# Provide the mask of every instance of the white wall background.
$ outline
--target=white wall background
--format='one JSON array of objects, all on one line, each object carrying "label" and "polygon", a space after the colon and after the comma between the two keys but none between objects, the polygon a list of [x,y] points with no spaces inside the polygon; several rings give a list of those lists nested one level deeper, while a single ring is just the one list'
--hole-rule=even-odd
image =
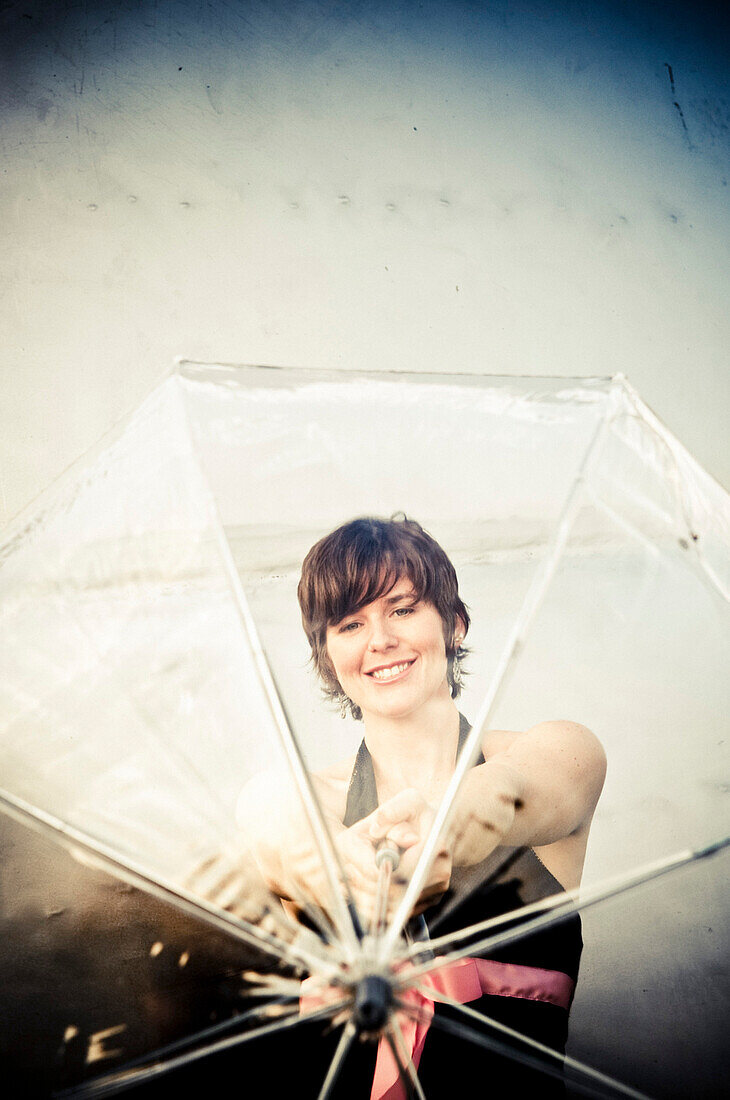
[{"label": "white wall background", "polygon": [[479,370],[498,373],[627,374],[648,402],[717,478],[730,484],[726,423],[728,389],[728,198],[730,99],[727,87],[727,31],[718,6],[599,4],[498,3],[277,0],[109,0],[105,3],[31,0],[4,4],[2,15],[2,383],[0,395],[0,518],[9,518],[149,389],[175,356],[316,366]]}]

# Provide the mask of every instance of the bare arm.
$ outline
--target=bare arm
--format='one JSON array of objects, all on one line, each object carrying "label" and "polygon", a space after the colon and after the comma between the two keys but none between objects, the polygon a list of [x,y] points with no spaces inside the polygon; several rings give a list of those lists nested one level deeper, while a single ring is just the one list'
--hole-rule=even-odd
[{"label": "bare arm", "polygon": [[[312,828],[293,780],[286,772],[262,772],[248,782],[239,796],[236,815],[242,838],[254,858],[269,889],[282,898],[294,899],[305,882],[315,895],[325,888],[325,878],[321,857],[314,841]],[[343,830],[344,800],[346,788],[337,768],[319,777],[311,776],[326,824],[334,840]]]},{"label": "bare arm", "polygon": [[[588,828],[603,784],[606,759],[599,741],[585,726],[565,721],[551,721],[538,724],[523,734],[495,730],[484,736],[485,763],[469,770],[457,796],[448,839],[437,856],[424,889],[423,901],[447,888],[451,865],[473,865],[486,858],[497,845],[546,846],[570,837],[564,880],[580,873]],[[269,889],[282,898],[313,897],[326,906],[328,891],[319,854],[296,791],[272,773],[256,777],[247,785],[239,802],[239,823]],[[352,766],[350,761],[312,778],[327,822],[350,882],[359,898],[373,894],[377,874],[374,859],[375,845],[387,835],[404,850],[403,873],[410,875],[436,812],[415,789],[401,792],[349,830],[343,824],[347,786]]]},{"label": "bare arm", "polygon": [[457,796],[451,834],[454,839],[453,856],[455,864],[471,864],[482,860],[499,844],[522,846],[545,846],[588,828],[603,785],[606,764],[604,751],[598,740],[585,726],[567,721],[546,721],[521,734],[489,733],[484,738],[485,763],[470,770]]}]

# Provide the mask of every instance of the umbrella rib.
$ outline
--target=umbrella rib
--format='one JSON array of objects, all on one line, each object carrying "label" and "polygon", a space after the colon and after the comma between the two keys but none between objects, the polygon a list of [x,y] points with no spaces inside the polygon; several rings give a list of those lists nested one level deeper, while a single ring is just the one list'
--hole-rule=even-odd
[{"label": "umbrella rib", "polygon": [[[429,928],[434,930],[454,913],[465,900],[472,896],[477,890],[481,890],[493,883],[503,875],[531,849],[525,846],[520,846],[511,851],[507,856],[500,860],[494,868],[485,875],[484,879],[469,887],[460,894],[455,893],[448,903],[441,908],[436,916],[429,924]],[[434,936],[429,938],[431,944],[439,942],[445,937]]]},{"label": "umbrella rib", "polygon": [[[356,906],[299,746],[293,734],[287,713],[257,629],[241,579],[224,528],[217,500],[205,475],[195,432],[191,423],[186,400],[181,395],[181,407],[189,432],[189,436],[198,464],[202,484],[206,495],[221,559],[258,678],[287,761],[291,770],[321,857],[330,892],[335,922],[352,961],[357,955],[360,937]],[[344,882],[347,903],[340,890],[340,882]]]},{"label": "umbrella rib", "polygon": [[356,1028],[352,1020],[348,1020],[344,1028],[318,1096],[318,1100],[327,1100],[335,1084],[356,1034]]},{"label": "umbrella rib", "polygon": [[[576,889],[557,895],[553,895],[528,904],[516,910],[512,910],[508,913],[495,916],[466,927],[429,940],[429,947],[434,952],[444,947],[448,947],[462,940],[470,939],[479,933],[498,929],[514,920],[516,915],[523,917],[554,910],[567,905],[580,897],[580,890]],[[410,957],[419,953],[419,944],[412,944],[406,956]]]},{"label": "umbrella rib", "polygon": [[412,1081],[409,1075],[396,1043],[392,1027],[389,1026],[382,1034],[382,1037],[388,1045],[397,1068],[399,1079],[404,1088],[407,1100],[412,1100],[417,1095]]},{"label": "umbrella rib", "polygon": [[[482,1033],[463,1021],[457,1022],[436,1014],[430,1017],[421,1010],[405,1001],[395,1002],[400,1010],[419,1022],[429,1023],[441,1030],[479,1046],[490,1052],[518,1062],[528,1068],[565,1082],[566,1078],[561,1068],[554,1066],[544,1059],[516,1051],[508,1043]],[[587,1082],[570,1080],[570,1084],[584,1094],[603,1100],[615,1097],[617,1092],[608,1093],[606,1083],[602,1081],[602,1088]],[[528,1044],[529,1040],[519,1033],[497,1025],[496,1021],[481,1016],[473,1010],[462,1013],[470,1019],[476,1017],[481,1025],[493,1026]],[[627,1086],[607,1078],[611,1087],[618,1088],[620,1096],[628,1095],[635,1100],[651,1100],[646,1095],[633,1090],[627,1090]],[[463,1009],[467,1007],[448,1001],[441,1002],[454,1009]],[[562,1060],[562,1056],[551,1050],[552,1056]],[[592,1071],[580,1063],[575,1063],[583,1070]],[[433,991],[427,987],[428,996],[432,997]],[[540,1049],[543,1044],[535,1044]]]},{"label": "umbrella rib", "polygon": [[332,942],[332,937],[337,935],[337,929],[328,917],[327,912],[318,905],[310,900],[305,900],[303,907],[303,912],[317,929],[321,938],[328,944]]},{"label": "umbrella rib", "polygon": [[[644,422],[660,442],[669,458],[675,509],[686,531],[692,532],[693,524],[691,516],[693,510],[687,500],[686,487],[683,491],[679,454],[684,453],[683,462],[687,460],[697,468],[697,463],[671,435],[653,411],[643,400],[626,378],[619,376],[621,389],[631,402],[633,415]],[[730,590],[705,557],[700,542],[693,539],[690,543],[694,551],[694,555],[703,576],[714,596],[719,596],[725,605],[730,599]]]},{"label": "umbrella rib", "polygon": [[[653,559],[668,559],[667,551],[653,542],[628,520],[617,512],[601,499],[599,492],[588,485],[587,491],[595,507],[604,512],[606,516],[630,538],[634,538]],[[730,590],[726,588],[721,579],[706,559],[699,543],[689,538],[688,543],[694,553],[687,559],[702,582],[715,600],[719,597],[724,607],[730,600]],[[691,532],[692,525],[687,516],[683,514],[681,520],[684,527]]]},{"label": "umbrella rib", "polygon": [[279,961],[296,966],[303,966],[316,973],[326,971],[325,961],[293,945],[245,920],[220,910],[179,887],[152,878],[147,872],[109,850],[101,842],[93,841],[65,823],[0,789],[0,811],[74,853],[80,849],[93,864],[101,869],[157,898],[175,905],[178,909],[203,921],[254,947],[265,950]]},{"label": "umbrella rib", "polygon": [[[480,939],[473,943],[421,964],[405,972],[400,982],[401,986],[406,986],[417,976],[431,972],[465,957],[504,946],[599,903],[703,858],[711,857],[730,845],[730,837],[726,837],[701,849],[687,850],[646,865],[637,871],[618,876],[600,886],[567,892],[545,900],[545,911],[515,927]],[[472,936],[493,921],[503,924],[524,911],[516,910],[509,914],[455,933],[454,937]],[[447,937],[441,937],[439,942],[442,947]],[[535,903],[534,913],[540,903]]]},{"label": "umbrella rib", "polygon": [[[650,1100],[645,1094],[565,1054],[561,1054],[550,1047],[505,1025],[489,1016],[483,1015],[467,1005],[463,1005],[428,986],[413,986],[425,996],[444,1004],[481,1024],[485,1024],[512,1039],[516,1039],[537,1052],[561,1063],[578,1073],[591,1078],[598,1083],[634,1100]],[[571,1085],[584,1090],[583,1082],[571,1080]],[[518,1051],[510,1055],[519,1062],[524,1058]],[[533,1064],[539,1064],[539,1060],[531,1060]],[[593,1095],[595,1090],[591,1090],[587,1095]],[[559,1069],[559,1076],[563,1076]]]},{"label": "umbrella rib", "polygon": [[[114,1076],[149,1064],[153,1060],[158,1061],[186,1048],[194,1044],[213,1039],[235,1029],[250,1020],[254,1020],[258,1017],[265,1017],[273,1006],[285,1006],[294,999],[298,999],[298,994],[278,996],[244,1013],[227,1019],[195,1033],[172,1042],[126,1062],[122,1070],[114,1072]],[[291,1010],[287,1015],[296,1010],[297,1006],[289,1006]]]},{"label": "umbrella rib", "polygon": [[93,1097],[117,1093],[168,1073],[209,1055],[233,1048],[249,1041],[305,1023],[330,1018],[349,1003],[346,998],[306,1013],[293,1012],[287,1016],[238,1036],[229,1036],[207,1045],[177,1056],[163,1063],[158,1063],[129,1071],[123,1069],[84,1084],[53,1093],[57,1100],[65,1100],[74,1097]]},{"label": "umbrella rib", "polygon": [[608,406],[590,439],[554,529],[547,551],[533,578],[503,650],[491,682],[457,762],[455,769],[432,824],[412,876],[383,940],[380,961],[384,962],[392,955],[401,932],[418,900],[429,870],[435,857],[440,839],[452,813],[455,801],[464,779],[477,755],[483,732],[489,723],[522,650],[526,636],[554,575],[582,501],[585,482],[599,454],[610,423],[610,406]]},{"label": "umbrella rib", "polygon": [[[349,949],[351,959],[356,958],[359,940],[355,918],[356,910],[351,892],[299,746],[293,735],[289,719],[263,647],[218,511],[218,506],[208,485],[209,503],[217,521],[215,525],[219,549],[254,665],[282,746],[301,798],[322,862],[328,882],[335,920],[344,945]],[[340,882],[344,883],[347,899],[347,904],[341,893]],[[191,440],[196,438],[191,429]]]},{"label": "umbrella rib", "polygon": [[256,971],[243,971],[237,970],[233,972],[240,974],[241,978],[251,983],[253,988],[247,990],[246,995],[252,997],[267,996],[271,994],[289,996],[293,998],[301,996],[301,981],[276,974],[268,973],[260,973]]},{"label": "umbrella rib", "polygon": [[[391,1048],[400,1070],[402,1061],[409,1085],[417,1100],[426,1100],[416,1067],[409,1052],[399,1023],[396,1015],[392,1015],[390,1020],[389,1031],[392,1040]],[[396,1052],[400,1052],[399,1057]]]},{"label": "umbrella rib", "polygon": [[[217,830],[227,827],[227,819],[222,801],[216,791],[199,770],[185,754],[178,751],[174,743],[164,739],[155,725],[151,724],[143,708],[124,683],[120,680],[113,683],[134,714],[142,721],[145,734],[160,747],[177,769],[179,774],[193,780],[194,785],[203,790],[210,797],[211,806],[215,808],[215,815],[204,814],[202,808],[198,808],[201,817],[207,820]],[[70,608],[66,607],[66,614],[72,621],[93,652],[99,663],[103,665],[103,657],[93,636],[81,620]]]},{"label": "umbrella rib", "polygon": [[[291,898],[293,902],[310,921],[317,931],[309,933],[313,936],[318,936],[318,942],[325,943],[329,948],[337,939],[337,930],[324,909],[311,899],[306,898],[297,887],[296,896]],[[291,928],[299,935],[306,931],[311,931],[292,914],[286,906],[281,907]]]}]

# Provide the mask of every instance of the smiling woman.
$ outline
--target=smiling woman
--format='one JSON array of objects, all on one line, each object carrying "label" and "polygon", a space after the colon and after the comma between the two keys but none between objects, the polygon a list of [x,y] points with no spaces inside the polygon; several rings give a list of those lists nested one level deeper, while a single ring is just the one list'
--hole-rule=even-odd
[{"label": "smiling woman", "polygon": [[[431,640],[426,646],[443,690],[448,679],[450,697],[457,698],[460,687],[460,662],[464,655],[461,645],[469,626],[469,614],[458,593],[456,573],[446,554],[418,523],[404,518],[386,521],[367,518],[352,520],[321,540],[311,549],[304,562],[298,592],[304,628],[312,649],[313,661],[326,693],[357,718],[363,718],[358,687],[349,680],[358,651],[364,640],[369,653],[354,674],[382,683],[395,677],[398,664],[413,664],[418,655],[405,652],[412,634],[396,629],[396,621],[416,615],[415,634],[431,631]],[[357,635],[357,642],[341,641],[345,635]],[[442,667],[445,655],[446,675]],[[343,667],[335,668],[338,659]]]},{"label": "smiling woman", "polygon": [[402,717],[440,697],[450,699],[446,674],[446,646],[440,616],[433,606],[418,598],[408,578],[399,578],[391,592],[367,604],[339,623],[327,628],[327,653],[342,690],[363,714]]},{"label": "smiling woman", "polygon": [[[357,754],[312,777],[364,929],[393,913],[417,865],[470,727],[457,708],[469,618],[451,561],[435,540],[415,521],[399,517],[388,520],[360,518],[343,525],[318,542],[305,558],[298,592],[304,626],[325,694],[364,723],[364,737]],[[523,732],[489,731],[482,734],[481,752],[468,771],[408,922],[406,938],[426,942],[437,924],[440,935],[515,910],[579,885],[591,820],[604,781],[605,758],[600,744],[587,728],[568,721],[548,721]],[[579,919],[574,916],[499,950],[490,960],[472,960],[475,985],[468,998],[472,1010],[562,1054],[582,945]],[[306,899],[325,911],[328,907],[327,886],[319,880],[301,823],[283,810],[282,792],[263,783],[257,799],[247,790],[245,828],[266,883],[288,904]],[[541,1096],[563,1096],[562,1085],[503,1054],[476,1052],[470,1072],[489,1075],[490,1084],[538,1090]],[[428,1097],[450,1095],[452,1054],[447,1034],[431,1035],[410,1052]],[[384,1040],[361,1049],[341,1084],[342,1096],[370,1095],[385,1096]],[[393,851],[396,869],[384,899],[380,852]],[[435,1014],[448,1020],[448,1009],[436,1004]]]}]

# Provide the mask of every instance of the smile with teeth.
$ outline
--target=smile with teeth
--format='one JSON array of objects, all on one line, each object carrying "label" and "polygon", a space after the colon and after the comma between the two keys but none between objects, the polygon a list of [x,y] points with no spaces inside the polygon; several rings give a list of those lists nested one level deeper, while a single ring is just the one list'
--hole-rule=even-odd
[{"label": "smile with teeth", "polygon": [[391,680],[403,673],[413,664],[413,659],[402,662],[385,667],[375,669],[366,674],[379,681],[386,681]]}]

